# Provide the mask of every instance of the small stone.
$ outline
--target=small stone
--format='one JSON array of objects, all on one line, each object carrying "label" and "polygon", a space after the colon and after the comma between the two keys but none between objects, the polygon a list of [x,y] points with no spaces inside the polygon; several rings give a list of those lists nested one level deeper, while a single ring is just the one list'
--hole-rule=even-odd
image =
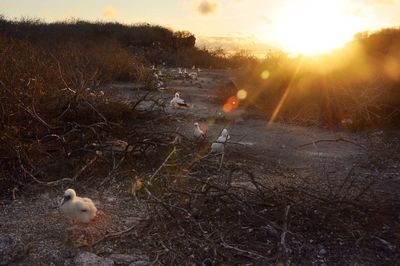
[{"label": "small stone", "polygon": [[92,253],[88,252],[81,252],[74,258],[74,262],[76,266],[115,266],[114,261],[108,258],[104,258]]},{"label": "small stone", "polygon": [[325,255],[327,252],[325,248],[323,247],[321,247],[319,251],[320,256],[321,255]]},{"label": "small stone", "polygon": [[111,254],[109,257],[109,259],[113,260],[117,265],[121,264],[123,265],[127,265],[127,264],[139,261],[147,261],[148,263],[149,259],[148,256],[144,255],[137,255],[119,254]]}]

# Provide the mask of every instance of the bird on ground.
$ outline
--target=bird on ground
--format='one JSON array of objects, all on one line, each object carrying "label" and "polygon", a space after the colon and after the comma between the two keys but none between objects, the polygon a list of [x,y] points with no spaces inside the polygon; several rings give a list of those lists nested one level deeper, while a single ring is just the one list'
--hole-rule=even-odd
[{"label": "bird on ground", "polygon": [[197,80],[198,78],[198,74],[195,72],[193,72],[189,74],[189,77],[193,80]]},{"label": "bird on ground", "polygon": [[183,99],[180,98],[180,94],[177,92],[172,100],[171,99],[170,105],[174,108],[186,107],[188,106]]},{"label": "bird on ground", "polygon": [[87,198],[83,198],[76,196],[75,190],[71,189],[67,189],[64,193],[63,200],[60,207],[61,212],[68,218],[74,222],[88,223],[94,219],[97,213],[97,209],[91,199]]},{"label": "bird on ground", "polygon": [[200,139],[204,139],[205,137],[205,133],[200,127],[199,123],[197,122],[195,123],[194,124],[194,137]]},{"label": "bird on ground", "polygon": [[156,83],[156,87],[159,88],[163,86],[165,84],[161,81],[159,81]]},{"label": "bird on ground", "polygon": [[211,148],[211,153],[218,154],[223,154],[224,152],[225,145],[230,138],[227,129],[224,129],[221,134],[218,138],[216,142],[212,143]]}]

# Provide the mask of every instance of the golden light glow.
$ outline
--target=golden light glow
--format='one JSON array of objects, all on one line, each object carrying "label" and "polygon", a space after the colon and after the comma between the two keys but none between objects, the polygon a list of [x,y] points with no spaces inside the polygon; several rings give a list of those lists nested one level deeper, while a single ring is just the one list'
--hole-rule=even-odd
[{"label": "golden light glow", "polygon": [[351,40],[356,32],[360,30],[359,25],[354,17],[347,15],[345,11],[345,0],[309,0],[300,2],[292,2],[282,10],[275,27],[277,41],[288,53],[295,54],[312,55],[325,53],[342,46],[347,42]]},{"label": "golden light glow", "polygon": [[247,91],[243,89],[242,89],[238,91],[237,94],[237,98],[241,100],[243,100],[247,98]]},{"label": "golden light glow", "polygon": [[260,76],[261,78],[265,80],[269,78],[270,74],[271,73],[267,70],[266,70],[262,72]]}]

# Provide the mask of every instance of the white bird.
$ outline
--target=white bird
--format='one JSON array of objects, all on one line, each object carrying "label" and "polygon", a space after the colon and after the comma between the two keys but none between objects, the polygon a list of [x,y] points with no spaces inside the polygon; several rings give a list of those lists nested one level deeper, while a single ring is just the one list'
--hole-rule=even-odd
[{"label": "white bird", "polygon": [[192,67],[192,70],[195,70],[196,68],[194,64]]},{"label": "white bird", "polygon": [[184,74],[183,73],[181,68],[178,68],[178,74],[180,75]]},{"label": "white bird", "polygon": [[62,202],[60,208],[63,214],[73,221],[84,223],[88,223],[93,220],[97,213],[97,209],[91,199],[87,198],[83,198],[76,196],[75,190],[71,189],[67,189],[64,193],[64,197]]},{"label": "white bird", "polygon": [[156,83],[156,87],[159,88],[163,86],[165,84],[161,81],[160,81]]},{"label": "white bird", "polygon": [[197,80],[198,78],[198,74],[195,72],[193,72],[189,74],[189,77],[193,80]]},{"label": "white bird", "polygon": [[175,108],[185,107],[189,106],[184,102],[184,100],[180,98],[180,94],[177,92],[172,100],[171,99],[170,105]]},{"label": "white bird", "polygon": [[186,76],[187,72],[187,69],[185,67],[184,69],[184,73]]},{"label": "white bird", "polygon": [[222,130],[224,131],[221,132],[221,137],[225,137],[226,139],[226,136],[228,140],[231,138],[229,134],[228,135],[228,131],[226,128]]},{"label": "white bird", "polygon": [[199,123],[195,122],[197,123],[194,123],[194,135],[197,139],[198,138],[204,139],[205,137],[205,132],[200,128]]},{"label": "white bird", "polygon": [[224,153],[224,150],[226,142],[230,139],[230,137],[228,133],[227,129],[224,129],[221,134],[218,138],[216,142],[212,143],[211,148],[211,153],[222,154]]}]

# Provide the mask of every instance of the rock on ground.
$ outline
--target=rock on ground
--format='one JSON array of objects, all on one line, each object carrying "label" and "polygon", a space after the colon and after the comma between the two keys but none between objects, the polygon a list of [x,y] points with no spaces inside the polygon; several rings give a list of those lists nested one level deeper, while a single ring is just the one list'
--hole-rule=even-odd
[{"label": "rock on ground", "polygon": [[118,254],[113,254],[108,257],[108,258],[112,260],[118,265],[137,265],[135,266],[144,265],[150,265],[148,256],[144,255],[138,255]]},{"label": "rock on ground", "polygon": [[76,266],[113,266],[115,265],[113,260],[108,258],[104,258],[92,253],[88,252],[81,252],[74,258],[74,262]]}]

